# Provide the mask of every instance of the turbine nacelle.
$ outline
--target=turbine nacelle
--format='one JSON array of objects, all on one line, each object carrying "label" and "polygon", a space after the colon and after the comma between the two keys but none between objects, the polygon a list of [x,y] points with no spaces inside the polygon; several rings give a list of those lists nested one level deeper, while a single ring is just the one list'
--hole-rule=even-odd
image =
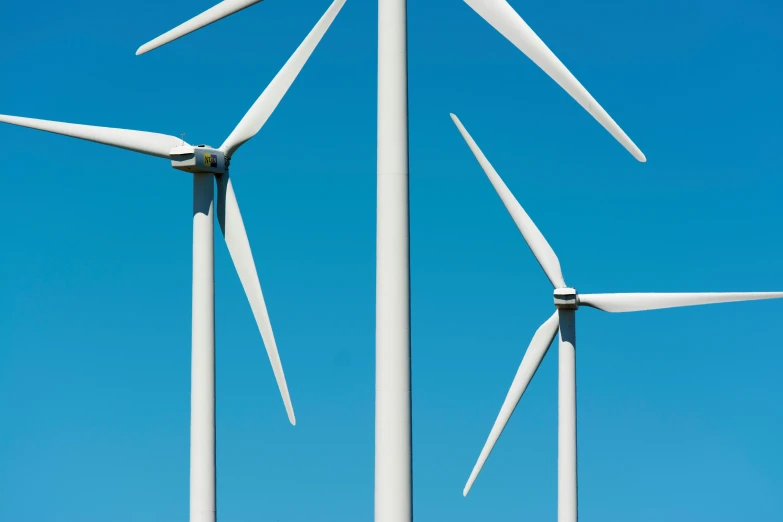
[{"label": "turbine nacelle", "polygon": [[579,308],[578,294],[574,288],[556,288],[554,291],[554,301],[555,307],[559,310],[575,310]]},{"label": "turbine nacelle", "polygon": [[172,149],[170,153],[172,167],[176,169],[191,173],[211,173],[216,175],[225,174],[228,169],[228,162],[223,151],[209,147],[205,145],[192,146],[188,145],[184,145]]}]

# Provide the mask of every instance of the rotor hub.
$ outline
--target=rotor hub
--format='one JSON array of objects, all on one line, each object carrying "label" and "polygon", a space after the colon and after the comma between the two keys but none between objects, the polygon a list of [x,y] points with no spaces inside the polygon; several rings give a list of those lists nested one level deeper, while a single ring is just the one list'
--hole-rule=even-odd
[{"label": "rotor hub", "polygon": [[578,298],[578,294],[574,288],[558,288],[554,290],[554,304],[557,309],[572,310],[577,310],[579,305]]}]

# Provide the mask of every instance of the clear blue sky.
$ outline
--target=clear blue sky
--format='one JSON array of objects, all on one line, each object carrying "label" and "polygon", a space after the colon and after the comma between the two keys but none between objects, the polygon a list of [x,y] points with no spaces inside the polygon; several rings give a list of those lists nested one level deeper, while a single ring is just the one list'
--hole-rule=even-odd
[{"label": "clear blue sky", "polygon": [[[559,254],[568,281],[583,292],[782,290],[781,194],[783,7],[774,1],[513,1],[513,5],[644,151],[650,161],[640,165],[558,87],[460,0],[409,1],[415,514],[418,521],[556,520],[556,350],[551,351],[467,500],[460,494],[530,338],[552,309],[551,287],[447,114],[456,112]],[[191,180],[163,160],[11,126],[0,126],[3,148],[4,226],[0,262],[0,520],[10,522],[149,522],[187,519],[190,355]],[[234,182],[255,254],[299,422],[289,426],[250,310],[223,244],[217,243],[218,510],[221,521],[370,521],[373,513],[376,4],[350,0],[265,128],[233,158]],[[578,315],[579,511],[584,522],[651,521],[772,522],[783,519],[781,300],[631,314],[606,314],[587,309]],[[142,58],[133,56],[137,46],[213,4],[213,0],[79,1],[4,4],[0,49],[0,113],[180,134],[192,143],[220,144],[326,8],[329,0],[267,1]]]}]

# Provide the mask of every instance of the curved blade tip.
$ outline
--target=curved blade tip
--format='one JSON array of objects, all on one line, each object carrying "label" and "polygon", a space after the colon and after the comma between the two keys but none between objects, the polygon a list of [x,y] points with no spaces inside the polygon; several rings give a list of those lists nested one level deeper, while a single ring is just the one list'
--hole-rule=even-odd
[{"label": "curved blade tip", "polygon": [[633,150],[633,155],[639,162],[644,163],[647,161],[645,155],[640,149],[636,148],[634,152]]},{"label": "curved blade tip", "polygon": [[294,411],[293,406],[287,387],[283,381],[283,385],[281,388],[281,392],[284,405],[287,415],[289,421],[294,427],[296,424],[296,419]]},{"label": "curved blade tip", "polygon": [[287,387],[284,382],[282,389],[281,387],[281,392],[284,405],[288,418],[291,425],[296,426],[296,419],[294,411],[293,406]]}]

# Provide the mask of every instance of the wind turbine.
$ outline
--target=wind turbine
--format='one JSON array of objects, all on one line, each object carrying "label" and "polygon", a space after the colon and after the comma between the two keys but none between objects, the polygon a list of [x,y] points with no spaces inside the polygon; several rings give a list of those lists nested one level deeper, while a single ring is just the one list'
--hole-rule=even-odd
[{"label": "wind turbine", "polygon": [[250,304],[261,335],[291,424],[296,425],[295,417],[277,347],[245,228],[229,174],[229,163],[238,149],[259,132],[281,100],[340,10],[346,0],[336,0],[330,7],[221,146],[216,149],[205,145],[191,146],[178,137],[148,132],[74,124],[11,116],[0,115],[0,122],[36,129],[108,145],[170,160],[173,168],[193,174],[193,232],[192,337],[190,522],[214,522],[216,517],[215,488],[215,394],[214,265],[214,185],[216,179],[218,188],[217,215],[230,255]]},{"label": "wind turbine", "polygon": [[586,306],[609,312],[630,312],[718,303],[783,298],[783,292],[687,293],[641,293],[579,294],[565,283],[558,258],[542,234],[502,180],[457,117],[451,114],[452,119],[492,184],[539,264],[554,287],[555,313],[540,326],[534,335],[518,369],[503,405],[462,494],[467,495],[559,330],[558,425],[558,522],[577,522],[577,451],[576,426],[575,313],[580,306]]}]

